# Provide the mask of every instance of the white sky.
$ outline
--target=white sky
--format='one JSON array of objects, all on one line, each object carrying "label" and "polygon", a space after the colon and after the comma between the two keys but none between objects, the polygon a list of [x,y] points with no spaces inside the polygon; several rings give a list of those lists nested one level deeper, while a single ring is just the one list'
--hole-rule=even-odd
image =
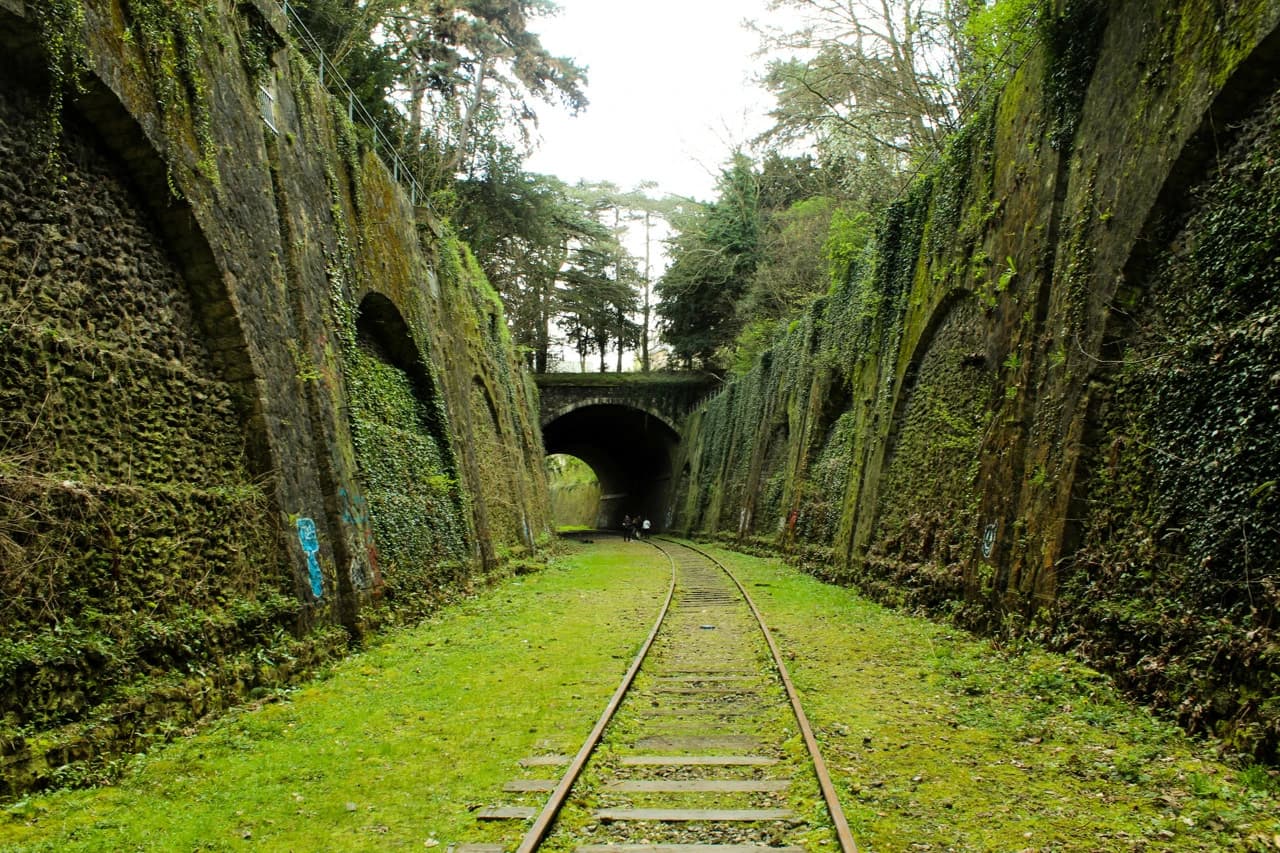
[{"label": "white sky", "polygon": [[[718,172],[736,146],[743,146],[768,127],[772,97],[752,82],[764,63],[756,55],[759,37],[744,28],[743,19],[769,20],[765,0],[648,0],[638,3],[615,0],[556,0],[561,10],[557,16],[529,22],[552,55],[568,57],[587,70],[588,109],[575,117],[564,110],[541,104],[538,110],[540,146],[524,165],[528,171],[555,175],[568,183],[609,181],[628,191],[650,180],[658,185],[646,192],[655,198],[667,194],[711,201]],[[655,219],[652,237],[652,277],[656,280],[666,267],[664,224]],[[624,243],[644,263],[643,226],[632,225]],[[561,347],[562,369],[578,370],[577,355]],[[634,369],[638,354],[624,353],[624,370]],[[593,371],[599,357],[591,356],[585,368]],[[608,356],[609,370],[614,369],[615,355]]]},{"label": "white sky", "polygon": [[556,175],[566,181],[610,181],[628,190],[647,180],[659,184],[654,195],[671,194],[711,201],[715,176],[735,145],[744,144],[767,127],[771,98],[750,81],[760,62],[752,57],[758,46],[758,37],[742,28],[743,18],[765,18],[765,0],[648,0],[638,3],[615,0],[557,0],[561,14],[529,23],[551,54],[569,57],[588,69],[588,109],[577,117],[544,105],[539,111],[542,144],[525,165],[529,171]]}]

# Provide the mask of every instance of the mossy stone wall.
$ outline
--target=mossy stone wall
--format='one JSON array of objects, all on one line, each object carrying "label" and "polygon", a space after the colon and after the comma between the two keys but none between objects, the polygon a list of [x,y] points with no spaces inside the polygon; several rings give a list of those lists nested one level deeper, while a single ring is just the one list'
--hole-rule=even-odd
[{"label": "mossy stone wall", "polygon": [[1097,399],[1094,428],[1080,462],[1092,487],[1080,505],[1082,542],[1071,563],[1060,573],[1062,642],[1076,644],[1120,675],[1125,684],[1174,708],[1187,726],[1218,732],[1244,752],[1280,741],[1280,641],[1274,628],[1280,601],[1280,351],[1277,345],[1280,298],[1280,95],[1273,94],[1244,124],[1237,139],[1189,194],[1188,209],[1122,306],[1108,343],[1107,388]]},{"label": "mossy stone wall", "polygon": [[47,785],[108,777],[137,749],[251,694],[299,679],[382,621],[418,618],[501,562],[550,536],[533,391],[516,366],[496,296],[446,225],[412,203],[290,43],[278,5],[265,0],[54,0],[47,5],[0,3],[0,43],[8,62],[0,87],[0,587],[0,797]]},{"label": "mossy stone wall", "polygon": [[1280,739],[1280,708],[1275,705],[1280,643],[1275,633],[1276,451],[1274,365],[1261,343],[1271,320],[1266,263],[1276,246],[1268,169],[1280,55],[1275,4],[1059,0],[1043,20],[1040,44],[1004,90],[975,114],[939,163],[891,208],[868,255],[746,375],[686,420],[674,511],[675,527],[786,552],[821,576],[858,585],[883,600],[953,616],[973,628],[1034,635],[1080,652],[1194,728],[1217,734],[1245,753],[1274,759]]},{"label": "mossy stone wall", "polygon": [[[251,643],[289,655],[297,613],[267,486],[247,455],[245,406],[236,383],[227,381],[211,357],[193,300],[150,215],[120,169],[78,122],[69,122],[48,175],[49,153],[41,143],[43,97],[7,75],[0,90],[0,148],[6,167],[0,178],[0,444],[0,651],[0,760],[15,771],[0,781],[0,792],[70,775],[68,765],[104,757],[120,747],[145,743],[151,723],[142,686],[172,691],[196,671],[204,670],[178,702],[151,700],[151,710],[174,725],[188,723],[266,679],[236,655]],[[106,725],[77,726],[89,715],[107,719]]]}]

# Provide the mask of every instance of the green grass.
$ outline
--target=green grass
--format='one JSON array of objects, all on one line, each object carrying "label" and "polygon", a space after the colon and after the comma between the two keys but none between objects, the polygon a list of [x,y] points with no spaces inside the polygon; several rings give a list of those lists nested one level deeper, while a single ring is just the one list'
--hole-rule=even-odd
[{"label": "green grass", "polygon": [[[115,787],[29,798],[0,813],[0,849],[7,851],[423,850],[456,842],[495,842],[513,849],[525,825],[479,825],[471,808],[520,800],[499,790],[510,778],[552,774],[517,769],[518,758],[540,752],[576,752],[643,639],[668,581],[665,559],[641,544],[601,539],[594,545],[572,544],[548,570],[507,580],[419,627],[387,633],[377,647],[334,666],[322,679],[271,704],[226,716],[197,735],[150,753]],[[861,851],[1202,851],[1280,849],[1280,788],[1271,768],[1234,768],[1169,724],[1124,701],[1103,677],[1067,658],[1027,647],[1001,648],[952,628],[891,611],[769,560],[716,551],[733,566],[773,626],[821,743]]]},{"label": "green grass", "polygon": [[182,850],[419,850],[456,841],[516,842],[524,826],[479,826],[469,808],[505,802],[501,784],[519,774],[518,758],[541,752],[576,752],[647,633],[669,576],[664,559],[651,549],[603,541],[595,545],[566,545],[568,554],[540,573],[510,579],[420,626],[386,634],[376,647],[335,665],[324,678],[276,702],[227,716],[200,733],[141,758],[117,787],[28,798],[0,813],[0,849],[17,851]]},{"label": "green grass", "polygon": [[1234,769],[1174,726],[1125,701],[1105,678],[1071,659],[1030,647],[1000,648],[957,629],[879,607],[847,589],[828,586],[772,561],[708,548],[733,568],[766,616],[791,659],[788,665],[816,730],[861,851],[949,850],[1121,851],[1128,850],[1280,850],[1280,807],[1273,773],[1264,768]]}]

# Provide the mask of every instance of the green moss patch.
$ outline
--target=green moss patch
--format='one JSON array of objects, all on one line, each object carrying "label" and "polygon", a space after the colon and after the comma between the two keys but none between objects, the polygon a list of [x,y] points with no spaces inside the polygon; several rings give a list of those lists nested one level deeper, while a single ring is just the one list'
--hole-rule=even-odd
[{"label": "green moss patch", "polygon": [[665,559],[645,546],[601,543],[569,546],[571,553],[543,570],[511,578],[414,628],[388,632],[373,647],[334,666],[322,680],[255,709],[226,716],[201,733],[137,760],[119,787],[29,798],[0,813],[0,849],[25,851],[241,849],[248,841],[274,849],[386,850],[467,841],[502,843],[512,850],[524,827],[481,825],[471,809],[506,801],[501,785],[524,772],[515,762],[531,754],[577,751],[650,627],[670,578]]},{"label": "green moss patch", "polygon": [[788,652],[788,664],[817,734],[861,850],[1272,850],[1280,829],[1280,784],[1265,768],[1232,766],[1170,724],[1127,702],[1107,679],[1073,659],[1019,644],[999,645],[951,628],[883,608],[847,590],[822,584],[774,561],[717,550],[745,583]]}]

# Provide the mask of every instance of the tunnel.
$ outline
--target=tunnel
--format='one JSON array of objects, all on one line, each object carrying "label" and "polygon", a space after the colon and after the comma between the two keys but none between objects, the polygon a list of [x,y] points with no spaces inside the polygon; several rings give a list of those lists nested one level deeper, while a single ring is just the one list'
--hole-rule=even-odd
[{"label": "tunnel", "polygon": [[618,528],[624,515],[641,515],[650,519],[654,529],[660,529],[666,517],[672,473],[672,460],[680,436],[664,419],[634,407],[615,404],[589,404],[561,414],[542,427],[547,455],[561,453],[578,457],[592,468],[600,482],[601,498],[597,527]]}]

